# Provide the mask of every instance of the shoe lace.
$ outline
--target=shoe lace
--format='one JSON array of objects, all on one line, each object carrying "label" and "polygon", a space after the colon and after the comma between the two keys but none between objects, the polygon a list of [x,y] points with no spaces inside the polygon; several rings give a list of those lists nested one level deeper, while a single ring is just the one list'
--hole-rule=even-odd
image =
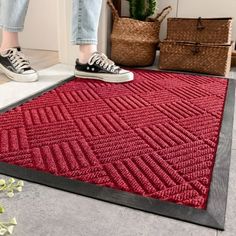
[{"label": "shoe lace", "polygon": [[20,72],[31,68],[30,63],[23,53],[22,52],[17,50],[17,48],[13,48],[8,51],[8,53],[4,56],[8,56],[10,60],[17,72]]},{"label": "shoe lace", "polygon": [[93,65],[94,63],[101,66],[102,68],[107,70],[111,72],[114,72],[119,70],[120,68],[119,66],[115,65],[116,64],[105,55],[106,54],[100,53],[96,53],[89,59],[88,63],[89,65]]}]

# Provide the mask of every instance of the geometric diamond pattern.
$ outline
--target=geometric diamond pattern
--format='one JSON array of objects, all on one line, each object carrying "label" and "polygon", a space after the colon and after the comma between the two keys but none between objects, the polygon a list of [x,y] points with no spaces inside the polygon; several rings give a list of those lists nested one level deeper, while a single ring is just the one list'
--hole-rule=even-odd
[{"label": "geometric diamond pattern", "polygon": [[0,161],[16,165],[51,173],[57,176],[63,176],[69,178],[137,194],[202,209],[206,207],[217,145],[221,124],[228,81],[223,79],[202,76],[141,70],[134,70],[135,78],[133,82],[121,84],[111,84],[95,81],[75,79],[0,116]]}]

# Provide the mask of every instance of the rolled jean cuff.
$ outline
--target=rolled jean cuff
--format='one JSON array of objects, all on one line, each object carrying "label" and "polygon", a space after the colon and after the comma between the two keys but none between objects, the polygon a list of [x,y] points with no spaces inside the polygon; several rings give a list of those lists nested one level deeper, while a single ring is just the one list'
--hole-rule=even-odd
[{"label": "rolled jean cuff", "polygon": [[22,32],[24,28],[25,27],[11,27],[0,25],[0,28],[5,31],[10,32]]},{"label": "rolled jean cuff", "polygon": [[97,45],[98,43],[98,41],[97,40],[85,39],[80,39],[75,41],[73,40],[70,42],[74,45]]}]

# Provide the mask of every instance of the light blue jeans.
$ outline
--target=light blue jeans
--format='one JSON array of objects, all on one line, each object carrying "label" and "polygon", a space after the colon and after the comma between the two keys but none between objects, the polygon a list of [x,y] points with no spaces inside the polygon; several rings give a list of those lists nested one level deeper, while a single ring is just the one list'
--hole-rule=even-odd
[{"label": "light blue jeans", "polygon": [[[102,4],[102,0],[73,0],[72,17],[72,36],[71,40],[73,44],[97,44],[97,37],[99,20],[101,9]],[[24,26],[25,17],[28,9],[29,0],[0,0],[0,27],[5,30],[11,32],[19,32],[23,30]]]}]

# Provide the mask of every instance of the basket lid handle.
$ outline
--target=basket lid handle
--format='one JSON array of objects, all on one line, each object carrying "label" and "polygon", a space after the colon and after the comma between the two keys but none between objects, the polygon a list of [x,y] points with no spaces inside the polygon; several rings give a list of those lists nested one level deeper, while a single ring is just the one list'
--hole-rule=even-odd
[{"label": "basket lid handle", "polygon": [[195,44],[191,50],[193,54],[194,55],[198,54],[200,51],[200,45],[202,44],[198,43],[195,43]]},{"label": "basket lid handle", "polygon": [[173,7],[169,6],[165,8],[156,16],[155,21],[159,21],[161,23],[171,11],[173,9],[171,8]]},{"label": "basket lid handle", "polygon": [[202,22],[202,18],[200,16],[197,21],[197,30],[201,31],[205,29],[205,27]]},{"label": "basket lid handle", "polygon": [[114,5],[112,0],[107,0],[107,4],[110,6],[112,13],[112,14],[114,18],[114,19],[118,19],[119,17],[118,11],[117,10]]}]

